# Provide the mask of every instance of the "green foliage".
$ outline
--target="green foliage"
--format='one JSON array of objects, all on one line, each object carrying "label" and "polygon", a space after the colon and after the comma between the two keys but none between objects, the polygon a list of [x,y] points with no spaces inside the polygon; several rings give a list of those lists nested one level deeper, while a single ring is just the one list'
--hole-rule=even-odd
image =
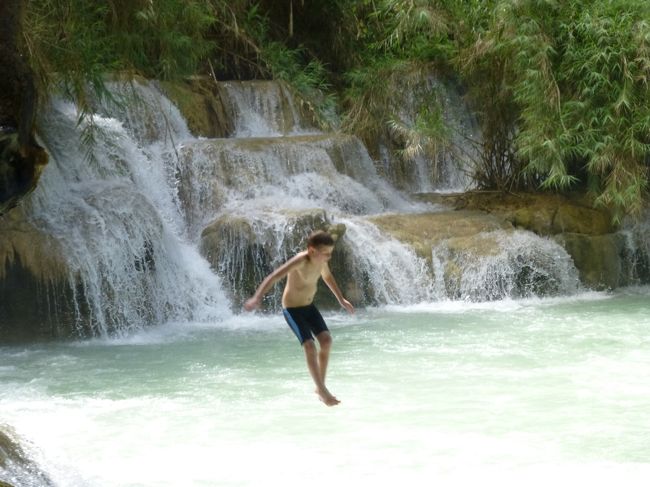
[{"label": "green foliage", "polygon": [[562,26],[562,36],[568,43],[558,68],[558,77],[565,93],[558,108],[559,116],[566,127],[566,133],[557,138],[575,158],[583,161],[590,175],[596,179],[599,192],[597,201],[618,210],[640,211],[647,180],[647,164],[650,153],[650,96],[647,88],[650,77],[650,16],[647,2],[631,1],[618,3],[605,2],[579,14],[567,25]]},{"label": "green foliage", "polygon": [[31,0],[27,5],[24,29],[26,47],[42,93],[60,90],[76,102],[79,109],[78,124],[82,131],[81,140],[91,163],[97,128],[92,117],[93,100],[112,99],[105,85],[107,74],[123,71],[135,72],[151,78],[169,79],[194,73],[211,44],[201,36],[213,20],[200,0],[181,2],[173,0],[109,0],[105,2],[91,2],[84,0]]},{"label": "green foliage", "polygon": [[32,61],[36,71],[46,83],[57,77],[79,98],[83,98],[83,88],[89,81],[94,88],[100,88],[104,73],[125,70],[136,71],[145,76],[167,79],[191,74],[195,72],[201,60],[208,51],[211,44],[202,36],[213,20],[204,4],[198,0],[182,2],[174,0],[138,0],[134,1],[112,0],[105,2],[89,2],[85,0],[31,0],[27,5],[25,35]]},{"label": "green foliage", "polygon": [[[92,97],[107,96],[102,85],[107,72],[125,71],[166,79],[201,73],[221,78],[272,78],[285,81],[303,96],[305,107],[332,125],[338,99],[344,114],[344,128],[362,136],[367,141],[386,140],[404,161],[419,151],[433,151],[445,144],[454,128],[447,126],[434,87],[426,82],[432,76],[461,81],[482,126],[481,158],[472,169],[479,187],[507,189],[531,187],[557,191],[577,187],[591,189],[597,202],[622,213],[639,211],[647,192],[647,168],[650,157],[650,104],[648,86],[650,71],[650,4],[645,0],[324,0],[277,2],[273,0],[108,0],[96,3],[83,0],[30,0],[24,26],[25,46],[44,91],[60,85],[78,102],[84,114]],[[419,108],[409,121],[400,115],[406,99]]]},{"label": "green foliage", "polygon": [[[520,175],[547,188],[562,189],[586,183],[595,193],[596,201],[613,209],[619,213],[640,211],[647,184],[647,164],[649,152],[650,106],[648,95],[650,20],[648,3],[642,0],[629,0],[614,2],[528,0],[499,2],[489,23],[463,49],[457,60],[466,80],[473,86],[472,94],[484,117],[484,125],[506,125],[515,134],[508,149],[511,168],[526,168]],[[498,139],[504,137],[488,132],[488,138]]]},{"label": "green foliage", "polygon": [[391,119],[388,125],[394,140],[399,141],[398,145],[404,148],[395,150],[402,163],[413,163],[418,156],[429,157],[433,163],[431,177],[436,178],[441,174],[438,166],[439,154],[449,146],[450,129],[445,122],[443,112],[434,96],[432,94],[431,101],[421,106],[412,125],[398,119]]},{"label": "green foliage", "polygon": [[278,42],[273,42],[266,45],[260,53],[260,57],[268,68],[272,78],[284,81],[295,89],[300,94],[303,101],[303,107],[314,115],[317,122],[324,128],[334,127],[337,123],[336,116],[336,99],[327,80],[326,71],[322,63],[315,59],[310,60],[305,64],[303,60],[304,54],[303,49],[290,49]]},{"label": "green foliage", "polygon": [[[344,105],[346,114],[343,127],[358,134],[370,145],[377,140],[383,140],[401,161],[405,163],[422,154],[435,158],[435,151],[446,142],[451,129],[442,122],[440,105],[427,83],[433,72],[442,70],[451,55],[453,47],[449,40],[450,20],[441,2],[428,0],[385,0],[377,2],[357,2],[356,20],[358,25],[358,37],[365,49],[357,51],[357,63],[345,75]],[[405,120],[402,114],[407,105],[418,107],[414,120]]]}]

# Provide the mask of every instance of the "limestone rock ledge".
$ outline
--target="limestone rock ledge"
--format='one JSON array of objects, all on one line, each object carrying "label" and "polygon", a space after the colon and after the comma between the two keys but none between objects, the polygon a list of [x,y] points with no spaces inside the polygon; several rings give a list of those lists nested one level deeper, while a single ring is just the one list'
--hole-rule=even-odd
[{"label": "limestone rock ledge", "polygon": [[0,217],[0,343],[58,336],[66,333],[61,328],[73,323],[72,291],[70,287],[68,270],[61,248],[53,238],[41,232],[25,218],[21,207],[17,207]]},{"label": "limestone rock ledge", "polygon": [[431,261],[431,250],[445,240],[453,238],[467,238],[485,232],[497,230],[512,230],[513,226],[503,219],[480,211],[460,210],[417,214],[388,214],[371,217],[367,219],[394,238],[412,246],[418,256],[427,260]]},{"label": "limestone rock ledge", "polygon": [[508,221],[495,215],[475,210],[442,211],[411,215],[396,214],[371,217],[369,220],[390,236],[413,247],[417,255],[427,261],[433,275],[439,297],[480,301],[517,297],[556,295],[574,292],[578,287],[577,274],[569,256],[562,248],[547,238],[540,237],[529,231],[517,229]]},{"label": "limestone rock ledge", "polygon": [[485,192],[469,192],[460,194],[421,194],[416,197],[421,200],[448,205],[459,211],[478,211],[509,223],[515,228],[532,231],[538,235],[552,238],[566,249],[579,272],[582,284],[590,288],[599,290],[614,288],[648,280],[649,276],[638,273],[648,266],[638,264],[647,258],[637,253],[626,244],[627,238],[619,226],[613,223],[611,215],[608,211],[594,207],[585,195],[573,195]]},{"label": "limestone rock ledge", "polygon": [[19,487],[29,485],[36,485],[44,487],[53,487],[54,484],[46,473],[32,460],[7,427],[0,425],[0,487]]},{"label": "limestone rock ledge", "polygon": [[[322,209],[308,209],[306,210],[285,210],[281,221],[254,219],[240,215],[224,215],[215,220],[204,229],[201,237],[200,252],[210,263],[212,268],[224,281],[236,308],[241,306],[244,300],[251,296],[264,278],[277,267],[306,247],[306,238],[315,228],[329,231],[338,241],[330,266],[335,274],[338,282],[342,289],[351,281],[348,251],[342,238],[345,232],[345,225],[333,223]],[[265,299],[265,308],[279,308],[282,290],[281,286],[277,286]],[[330,292],[323,286],[319,287],[317,298],[325,307],[333,306],[334,302]]]}]

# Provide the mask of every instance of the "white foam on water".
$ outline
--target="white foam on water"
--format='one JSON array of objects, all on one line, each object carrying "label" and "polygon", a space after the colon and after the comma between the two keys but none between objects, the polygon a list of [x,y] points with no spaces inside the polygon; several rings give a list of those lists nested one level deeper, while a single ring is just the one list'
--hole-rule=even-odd
[{"label": "white foam on water", "polygon": [[[200,485],[258,485],[267,478],[282,478],[286,485],[357,482],[429,484],[433,480],[448,486],[489,480],[508,485],[574,482],[578,478],[601,486],[620,477],[629,485],[640,485],[648,471],[648,424],[650,356],[647,316],[640,315],[646,293],[587,293],[569,297],[512,301],[517,307],[506,310],[495,303],[440,303],[443,310],[422,305],[365,309],[352,316],[340,312],[325,315],[335,337],[327,384],[343,403],[330,410],[316,400],[300,347],[280,315],[246,314],[216,323],[171,323],[114,340],[99,339],[81,344],[58,343],[1,348],[0,366],[9,376],[0,373],[0,410],[57,485],[102,487]],[[314,457],[331,467],[322,477],[313,478]]]},{"label": "white foam on water", "polygon": [[[484,310],[488,311],[507,312],[517,311],[523,308],[535,307],[554,306],[559,304],[586,303],[611,299],[614,295],[608,291],[584,291],[573,295],[545,297],[531,297],[514,299],[508,297],[500,300],[486,301],[454,300],[444,300],[402,305],[387,305],[376,307],[376,312],[411,313],[435,312],[446,313],[460,313]],[[647,288],[644,293],[641,289],[640,294],[648,294]]]}]

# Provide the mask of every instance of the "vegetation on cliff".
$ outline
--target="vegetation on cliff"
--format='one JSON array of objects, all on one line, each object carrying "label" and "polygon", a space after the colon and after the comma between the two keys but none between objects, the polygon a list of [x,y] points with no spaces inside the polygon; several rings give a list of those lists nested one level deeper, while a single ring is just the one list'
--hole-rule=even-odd
[{"label": "vegetation on cliff", "polygon": [[434,76],[460,85],[480,121],[483,136],[472,174],[479,187],[510,190],[515,188],[588,189],[600,203],[620,215],[640,210],[647,192],[650,151],[650,5],[644,0],[601,1],[575,0],[289,0],[285,2],[238,0],[108,0],[102,3],[79,0],[33,0],[28,2],[24,25],[24,48],[45,92],[61,84],[83,107],[87,106],[87,85],[101,94],[105,72],[130,71],[150,77],[167,79],[202,73],[217,78],[282,78],[293,85],[326,124],[336,108],[346,128],[367,139],[384,137],[403,155],[443,144],[452,128],[446,126],[433,93],[421,92],[415,121],[408,127],[398,120],[400,105],[394,94],[412,89],[411,80]]}]

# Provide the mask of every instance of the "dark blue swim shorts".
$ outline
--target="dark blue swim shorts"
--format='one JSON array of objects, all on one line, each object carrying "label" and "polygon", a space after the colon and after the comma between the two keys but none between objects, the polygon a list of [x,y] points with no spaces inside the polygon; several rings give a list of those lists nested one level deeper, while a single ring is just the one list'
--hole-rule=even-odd
[{"label": "dark blue swim shorts", "polygon": [[287,322],[299,340],[302,346],[304,341],[312,339],[320,333],[324,331],[329,331],[322,316],[314,304],[311,304],[307,306],[284,308],[283,313]]}]

